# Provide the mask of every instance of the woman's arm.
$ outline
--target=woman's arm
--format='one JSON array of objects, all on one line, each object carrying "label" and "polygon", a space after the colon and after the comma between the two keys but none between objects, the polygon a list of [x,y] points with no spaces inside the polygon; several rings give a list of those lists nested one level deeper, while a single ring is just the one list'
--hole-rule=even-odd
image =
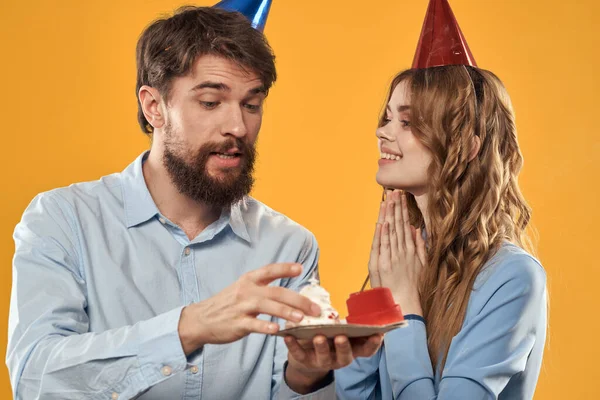
[{"label": "woman's arm", "polygon": [[387,333],[385,340],[385,357],[395,399],[436,399],[440,400],[459,399],[496,399],[514,375],[524,371],[529,356],[536,341],[545,341],[546,325],[546,278],[544,270],[533,258],[524,254],[510,254],[497,265],[494,272],[482,286],[473,292],[469,306],[479,309],[463,326],[461,330],[452,340],[439,388],[435,388],[432,367],[427,348],[427,338],[425,324],[412,320],[409,327]]}]

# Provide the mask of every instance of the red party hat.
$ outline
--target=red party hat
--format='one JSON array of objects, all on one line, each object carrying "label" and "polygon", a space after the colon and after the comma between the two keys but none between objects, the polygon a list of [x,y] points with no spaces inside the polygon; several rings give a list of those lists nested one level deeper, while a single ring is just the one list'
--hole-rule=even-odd
[{"label": "red party hat", "polygon": [[422,29],[421,34],[415,55],[412,68],[425,68],[448,65],[465,65],[477,67],[476,63],[447,0],[430,0]]}]

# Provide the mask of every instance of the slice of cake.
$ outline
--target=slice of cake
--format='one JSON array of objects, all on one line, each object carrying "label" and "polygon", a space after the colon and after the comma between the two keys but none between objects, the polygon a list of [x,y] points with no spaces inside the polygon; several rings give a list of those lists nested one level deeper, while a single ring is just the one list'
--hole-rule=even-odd
[{"label": "slice of cake", "polygon": [[315,317],[305,315],[303,319],[297,324],[302,326],[311,325],[338,324],[343,323],[339,318],[339,314],[335,308],[331,304],[330,294],[320,285],[315,273],[312,276],[309,280],[309,285],[304,286],[300,291],[300,294],[307,297],[321,308],[321,316]]}]

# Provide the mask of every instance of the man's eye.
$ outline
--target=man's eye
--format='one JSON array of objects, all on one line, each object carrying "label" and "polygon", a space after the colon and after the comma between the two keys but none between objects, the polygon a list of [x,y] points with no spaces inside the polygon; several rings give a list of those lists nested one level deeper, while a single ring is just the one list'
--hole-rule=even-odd
[{"label": "man's eye", "polygon": [[200,103],[203,107],[208,109],[212,109],[216,108],[219,104],[219,102],[214,102],[200,101]]},{"label": "man's eye", "polygon": [[258,105],[246,103],[244,106],[249,110],[252,111],[259,111],[261,107],[260,103],[259,105]]}]

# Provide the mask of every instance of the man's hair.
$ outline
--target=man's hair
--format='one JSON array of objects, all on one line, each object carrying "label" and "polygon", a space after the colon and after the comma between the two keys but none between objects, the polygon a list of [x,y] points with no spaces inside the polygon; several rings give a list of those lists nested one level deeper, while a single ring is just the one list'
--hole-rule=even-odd
[{"label": "man's hair", "polygon": [[[235,63],[245,70],[256,74],[261,80],[266,93],[276,80],[275,57],[264,35],[252,27],[248,19],[240,13],[227,11],[216,8],[187,6],[178,9],[172,16],[155,20],[143,32],[138,41],[136,49],[137,72],[136,97],[141,87],[146,85],[157,89],[163,98],[168,99],[173,78],[184,76],[188,74],[197,58],[204,55],[213,55],[222,57]],[[138,101],[138,122],[143,132],[150,135],[154,129],[148,122]]]}]

